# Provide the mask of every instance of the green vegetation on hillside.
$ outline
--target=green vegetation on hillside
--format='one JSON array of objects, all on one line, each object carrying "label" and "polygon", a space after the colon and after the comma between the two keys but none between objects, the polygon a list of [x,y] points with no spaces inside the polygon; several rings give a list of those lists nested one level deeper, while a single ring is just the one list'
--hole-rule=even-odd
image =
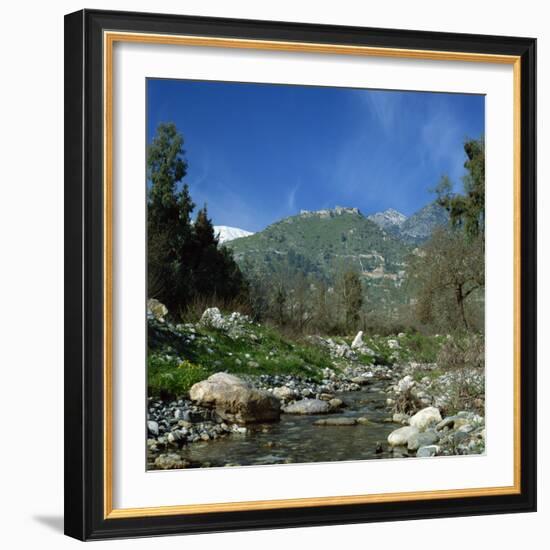
[{"label": "green vegetation on hillside", "polygon": [[156,395],[164,391],[174,395],[184,394],[194,383],[205,378],[217,371],[248,375],[271,374],[282,374],[300,376],[308,379],[320,380],[323,368],[335,368],[332,360],[328,352],[303,340],[299,341],[284,338],[275,329],[252,323],[237,337],[232,337],[225,331],[203,326],[199,324],[171,325],[149,320],[148,348],[148,382],[150,393]]},{"label": "green vegetation on hillside", "polygon": [[305,274],[314,274],[327,281],[332,280],[337,273],[344,268],[362,272],[371,272],[378,268],[383,267],[385,273],[396,274],[403,269],[405,256],[411,251],[408,246],[382,230],[373,222],[357,211],[350,209],[339,209],[323,212],[304,213],[284,219],[253,235],[229,242],[228,246],[233,250],[237,261],[248,268],[268,273],[277,271],[283,265],[293,271],[299,271]]}]

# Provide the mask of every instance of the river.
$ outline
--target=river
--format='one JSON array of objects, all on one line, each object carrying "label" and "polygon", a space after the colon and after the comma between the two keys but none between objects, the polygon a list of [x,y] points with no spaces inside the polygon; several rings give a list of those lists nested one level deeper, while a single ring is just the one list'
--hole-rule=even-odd
[{"label": "river", "polygon": [[[359,391],[337,393],[336,397],[342,399],[347,406],[342,412],[335,415],[296,415],[282,414],[279,422],[267,424],[248,425],[246,434],[233,434],[217,440],[191,443],[184,446],[178,453],[184,459],[191,463],[191,467],[210,467],[259,465],[293,463],[303,463],[388,458],[392,456],[387,448],[386,442],[388,434],[400,426],[387,420],[389,414],[385,404],[387,395],[381,388],[375,386]],[[365,417],[370,421],[367,425],[358,424],[350,426],[317,426],[313,423],[319,419],[333,416],[354,418]],[[382,443],[383,451],[377,450],[377,442]]]}]

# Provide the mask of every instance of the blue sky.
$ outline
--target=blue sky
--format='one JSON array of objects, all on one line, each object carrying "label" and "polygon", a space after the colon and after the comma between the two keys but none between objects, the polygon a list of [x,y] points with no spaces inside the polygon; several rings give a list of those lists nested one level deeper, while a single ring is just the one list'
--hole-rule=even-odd
[{"label": "blue sky", "polygon": [[444,174],[449,175],[459,190],[464,169],[463,141],[468,137],[479,137],[484,131],[484,97],[477,95],[385,91],[343,88],[149,79],[147,83],[147,141],[151,141],[159,122],[174,122],[184,137],[188,171],[185,181],[189,184],[192,198],[199,207],[206,203],[214,224],[233,226],[257,232],[278,219],[298,213],[301,209],[314,210],[339,206],[358,207],[365,214],[394,207],[408,216],[435,198],[430,191]]}]

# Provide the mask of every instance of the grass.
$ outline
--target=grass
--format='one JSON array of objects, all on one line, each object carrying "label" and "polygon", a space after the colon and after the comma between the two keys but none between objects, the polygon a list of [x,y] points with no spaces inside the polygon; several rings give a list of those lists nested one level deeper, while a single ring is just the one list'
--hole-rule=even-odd
[{"label": "grass", "polygon": [[[235,334],[230,335],[224,331],[193,324],[175,326],[156,322],[149,322],[148,385],[150,394],[174,397],[185,395],[193,384],[216,372],[223,371],[239,375],[290,375],[317,381],[323,379],[323,370],[327,368],[337,370],[345,364],[344,360],[336,360],[330,356],[329,350],[303,339],[294,339],[279,332],[276,328],[252,323],[246,324]],[[363,341],[376,355],[360,354],[357,361],[362,365],[400,363],[410,361],[425,363],[435,362],[444,337],[407,333],[398,337],[366,336]],[[351,338],[331,337],[335,343],[351,343]],[[400,343],[396,350],[387,342],[393,339]],[[425,375],[431,376],[433,371],[426,371]]]},{"label": "grass", "polygon": [[[150,395],[180,396],[185,394],[193,384],[219,371],[245,375],[291,375],[314,380],[322,380],[322,369],[334,367],[333,361],[326,350],[301,341],[291,341],[283,339],[274,329],[256,325],[249,325],[241,338],[232,338],[222,331],[196,326],[193,333],[185,328],[174,331],[166,326],[156,325],[154,338],[150,338],[150,347],[148,355],[148,385]],[[193,339],[188,338],[193,334]]]},{"label": "grass", "polygon": [[201,366],[194,364],[187,360],[181,361],[176,357],[172,356],[164,356],[151,353],[148,357],[148,378],[149,394],[164,397],[173,397],[185,394],[190,388],[194,384],[206,378],[209,374],[208,370]]}]

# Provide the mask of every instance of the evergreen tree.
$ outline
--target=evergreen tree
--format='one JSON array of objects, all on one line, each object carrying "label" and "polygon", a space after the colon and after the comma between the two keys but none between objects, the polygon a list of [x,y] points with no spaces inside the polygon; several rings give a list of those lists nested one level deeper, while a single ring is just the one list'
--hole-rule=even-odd
[{"label": "evergreen tree", "polygon": [[467,172],[463,179],[464,194],[452,193],[452,183],[448,176],[444,176],[436,188],[438,196],[437,202],[449,212],[451,222],[453,226],[463,228],[468,238],[473,239],[484,234],[485,210],[485,149],[483,136],[477,140],[473,139],[465,141],[464,148],[467,158],[464,164]]},{"label": "evergreen tree", "polygon": [[361,308],[363,304],[363,297],[361,283],[359,275],[353,271],[348,271],[344,276],[344,280],[346,311],[346,324],[348,328],[356,328],[359,321]]},{"label": "evergreen tree", "polygon": [[247,293],[247,284],[230,251],[224,247],[219,247],[212,222],[209,217],[206,206],[199,210],[194,224],[191,223],[191,216],[195,206],[191,198],[188,185],[184,184],[178,193],[177,187],[187,173],[187,163],[184,157],[183,138],[173,123],[159,124],[157,132],[148,150],[147,162],[149,183],[148,198],[148,296],[157,298],[166,305],[172,314],[182,313],[194,299],[215,297],[222,300],[233,299]]},{"label": "evergreen tree", "polygon": [[187,173],[187,163],[184,157],[183,139],[173,123],[163,123],[158,126],[156,134],[147,151],[147,169],[149,182],[147,219],[148,239],[148,296],[157,298],[167,306],[170,311],[174,311],[186,298],[190,274],[183,257],[191,235],[190,214],[195,206],[190,198],[188,188],[185,184],[181,192],[177,193],[177,186]]}]

